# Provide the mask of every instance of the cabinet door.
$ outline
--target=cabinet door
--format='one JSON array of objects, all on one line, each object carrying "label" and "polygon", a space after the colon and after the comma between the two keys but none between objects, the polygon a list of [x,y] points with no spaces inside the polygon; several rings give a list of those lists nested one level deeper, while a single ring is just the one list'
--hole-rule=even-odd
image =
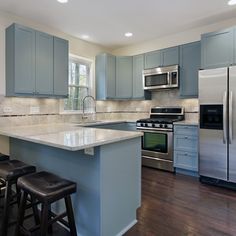
[{"label": "cabinet door", "polygon": [[52,95],[53,93],[53,36],[40,32],[36,32],[36,94],[45,95]]},{"label": "cabinet door", "polygon": [[15,78],[14,76],[15,82],[15,93],[24,94],[33,94],[35,91],[35,31],[29,28],[17,25],[15,27],[15,68],[14,66],[15,72]]},{"label": "cabinet door", "polygon": [[180,96],[184,98],[191,97],[198,97],[198,70],[200,69],[201,57],[201,46],[200,42],[196,42],[187,44],[180,46]]},{"label": "cabinet door", "polygon": [[65,40],[60,38],[54,37],[54,95],[64,96],[68,96],[68,62],[69,64],[68,57],[68,41]]},{"label": "cabinet door", "polygon": [[174,47],[168,48],[161,50],[162,54],[162,66],[178,65],[179,63],[179,47],[178,46]]},{"label": "cabinet door", "polygon": [[99,100],[114,99],[116,95],[115,96],[116,91],[115,84],[116,70],[115,72],[116,64],[116,60],[115,56],[108,54],[104,53],[96,56],[95,63],[95,70],[96,90],[96,99]]},{"label": "cabinet door", "polygon": [[142,72],[144,68],[144,55],[142,54],[143,55],[138,55],[133,57],[133,98],[144,98],[143,80],[142,73]]},{"label": "cabinet door", "polygon": [[115,56],[107,54],[106,62],[106,66],[105,70],[106,76],[105,81],[106,79],[106,97],[109,99],[114,99],[116,96],[116,60]]},{"label": "cabinet door", "polygon": [[116,98],[120,98],[122,99],[127,98],[131,98],[132,96],[132,57],[116,57]]},{"label": "cabinet door", "polygon": [[201,65],[202,69],[213,68],[228,66],[233,63],[233,29],[231,28],[229,29],[223,30],[221,31],[204,34],[201,37]]},{"label": "cabinet door", "polygon": [[149,52],[145,54],[145,69],[158,67],[161,66],[162,66],[162,57],[161,50],[156,50],[158,51]]}]

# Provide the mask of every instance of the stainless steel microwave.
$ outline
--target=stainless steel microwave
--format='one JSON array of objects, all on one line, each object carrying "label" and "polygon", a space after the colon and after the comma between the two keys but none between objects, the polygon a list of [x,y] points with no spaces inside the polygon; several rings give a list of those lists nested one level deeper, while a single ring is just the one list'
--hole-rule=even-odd
[{"label": "stainless steel microwave", "polygon": [[174,65],[172,66],[164,67],[160,67],[148,69],[143,70],[143,84],[144,90],[164,89],[174,88],[178,88],[179,84],[179,67],[178,65]]}]

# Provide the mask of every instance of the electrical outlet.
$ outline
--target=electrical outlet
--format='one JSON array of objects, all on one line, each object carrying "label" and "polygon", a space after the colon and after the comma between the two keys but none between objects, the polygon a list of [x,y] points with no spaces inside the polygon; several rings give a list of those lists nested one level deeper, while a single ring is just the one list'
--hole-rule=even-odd
[{"label": "electrical outlet", "polygon": [[3,112],[6,113],[11,113],[12,112],[12,108],[11,107],[7,107],[7,106],[3,108]]},{"label": "electrical outlet", "polygon": [[90,148],[86,148],[84,149],[84,153],[88,155],[94,156],[94,148],[92,147]]},{"label": "electrical outlet", "polygon": [[30,114],[36,114],[40,112],[40,107],[38,106],[33,106],[31,107],[30,108]]}]

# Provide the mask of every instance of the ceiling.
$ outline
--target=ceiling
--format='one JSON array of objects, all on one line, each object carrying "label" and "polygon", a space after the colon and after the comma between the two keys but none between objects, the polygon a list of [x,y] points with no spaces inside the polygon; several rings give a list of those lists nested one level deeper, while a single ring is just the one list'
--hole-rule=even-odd
[{"label": "ceiling", "polygon": [[[91,36],[87,41],[102,45],[108,48],[113,49],[128,45],[145,41],[164,36],[196,27],[212,23],[236,16],[236,6],[227,6],[227,0],[133,0],[71,0],[66,4],[61,4],[54,0],[0,0],[0,10],[35,21],[80,38],[85,34]],[[134,36],[130,38],[123,37],[125,32],[132,32]]]}]

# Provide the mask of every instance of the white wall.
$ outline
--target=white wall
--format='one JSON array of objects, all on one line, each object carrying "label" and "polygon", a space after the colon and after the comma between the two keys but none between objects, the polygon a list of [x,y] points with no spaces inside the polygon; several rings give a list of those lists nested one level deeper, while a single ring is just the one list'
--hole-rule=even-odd
[{"label": "white wall", "polygon": [[[152,51],[160,49],[183,44],[200,40],[200,37],[202,33],[203,33],[224,29],[236,25],[236,17],[228,20],[217,22],[213,24],[207,25],[203,27],[200,27],[196,28],[186,31],[160,38],[158,38],[144,42],[117,49],[112,51],[112,54],[117,55],[135,55],[150,51]],[[154,29],[157,30],[159,29]]]},{"label": "white wall", "polygon": [[13,23],[18,23],[53,35],[69,40],[69,49],[70,53],[83,57],[88,58],[94,60],[95,55],[101,52],[107,52],[108,50],[98,45],[90,43],[87,42],[74,37],[57,30],[37,23],[26,19],[11,15],[7,13],[3,12],[0,11],[0,67],[0,94],[3,95],[5,94],[5,31],[6,27],[7,27]]}]

